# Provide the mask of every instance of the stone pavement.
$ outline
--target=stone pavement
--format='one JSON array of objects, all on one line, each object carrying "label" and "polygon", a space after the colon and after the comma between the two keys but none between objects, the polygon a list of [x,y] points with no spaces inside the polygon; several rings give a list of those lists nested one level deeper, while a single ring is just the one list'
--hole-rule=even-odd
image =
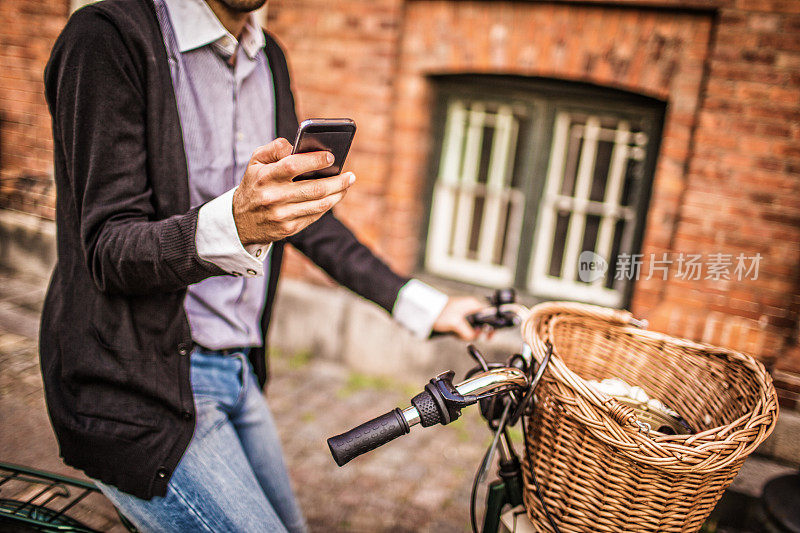
[{"label": "stone pavement", "polygon": [[[327,450],[326,439],[396,406],[406,405],[423,384],[389,380],[354,372],[340,364],[321,359],[308,352],[272,355],[273,378],[267,396],[278,423],[297,494],[313,531],[327,532],[350,531],[414,531],[461,532],[469,530],[468,505],[472,476],[490,437],[475,410],[467,410],[461,420],[448,426],[418,430],[339,469]],[[43,280],[13,276],[0,270],[0,461],[16,463],[78,477],[83,475],[61,463],[45,409],[36,350],[38,316],[45,288]],[[92,496],[72,514],[98,530],[124,532],[110,504],[100,496]],[[743,493],[757,496],[765,480],[788,469],[760,458],[750,458],[734,484]]]}]

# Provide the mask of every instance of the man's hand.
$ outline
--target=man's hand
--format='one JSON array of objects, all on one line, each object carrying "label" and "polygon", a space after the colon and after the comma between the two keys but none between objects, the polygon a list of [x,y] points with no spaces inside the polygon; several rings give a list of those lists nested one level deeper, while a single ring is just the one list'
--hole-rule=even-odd
[{"label": "man's hand", "polygon": [[280,138],[255,150],[242,180],[233,197],[233,216],[242,245],[264,244],[282,239],[297,233],[315,221],[340,201],[356,178],[352,173],[326,178],[296,182],[291,181],[294,177],[307,172],[326,168],[334,162],[333,155],[324,151],[291,155],[292,146],[286,139]]},{"label": "man's hand", "polygon": [[447,303],[433,325],[433,331],[444,333],[454,333],[461,339],[465,341],[472,341],[477,337],[478,333],[467,321],[465,317],[482,309],[488,305],[474,297],[450,297]]}]

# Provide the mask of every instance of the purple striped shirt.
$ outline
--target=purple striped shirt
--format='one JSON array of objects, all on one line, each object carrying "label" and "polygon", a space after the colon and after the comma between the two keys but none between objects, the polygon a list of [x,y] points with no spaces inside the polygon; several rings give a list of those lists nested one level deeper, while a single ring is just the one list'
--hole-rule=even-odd
[{"label": "purple striped shirt", "polygon": [[[274,102],[271,74],[264,50],[264,36],[253,16],[242,34],[239,43],[228,33],[203,0],[154,0],[168,56],[187,158],[191,206],[201,205],[223,194],[239,184],[254,149],[275,139]],[[220,276],[207,279],[188,288],[185,306],[193,338],[200,345],[214,349],[263,345],[260,318],[265,302],[267,277]],[[236,54],[234,67],[229,60],[232,54]]]}]

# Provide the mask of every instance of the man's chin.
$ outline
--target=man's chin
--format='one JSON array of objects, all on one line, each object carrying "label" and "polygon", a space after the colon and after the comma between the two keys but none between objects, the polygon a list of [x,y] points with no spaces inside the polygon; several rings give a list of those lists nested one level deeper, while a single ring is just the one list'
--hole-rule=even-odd
[{"label": "man's chin", "polygon": [[266,4],[267,0],[218,0],[223,4],[227,6],[231,10],[244,13],[256,10]]}]

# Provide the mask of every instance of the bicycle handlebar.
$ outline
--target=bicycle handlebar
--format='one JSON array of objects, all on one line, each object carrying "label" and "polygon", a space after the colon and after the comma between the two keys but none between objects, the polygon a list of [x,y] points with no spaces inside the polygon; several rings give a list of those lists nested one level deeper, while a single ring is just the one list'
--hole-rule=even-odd
[{"label": "bicycle handlebar", "polygon": [[354,458],[376,448],[410,432],[410,428],[400,408],[395,409],[346,432],[328,439],[327,442],[332,455],[338,466],[342,466]]},{"label": "bicycle handlebar", "polygon": [[527,317],[529,311],[526,307],[515,303],[506,303],[490,307],[481,311],[465,316],[467,322],[474,328],[479,328],[485,326],[495,329],[500,329],[512,327],[518,324]]},{"label": "bicycle handlebar", "polygon": [[[354,458],[410,432],[411,427],[418,424],[427,427],[438,424],[446,425],[460,416],[462,407],[474,404],[479,400],[506,391],[511,388],[526,389],[530,384],[527,374],[521,370],[510,366],[488,370],[484,359],[478,354],[478,359],[485,371],[477,374],[457,385],[452,384],[453,372],[442,373],[425,385],[425,390],[411,400],[412,405],[401,410],[397,408],[341,434],[327,440],[333,458],[340,467]],[[472,327],[508,328],[517,325],[528,316],[528,308],[515,303],[516,297],[513,289],[501,289],[496,291],[490,299],[491,306],[479,312],[465,317]]]},{"label": "bicycle handlebar", "polygon": [[[401,410],[397,408],[339,435],[332,437],[327,440],[333,458],[340,467],[357,457],[410,432],[411,427],[420,423],[425,427],[439,423],[444,425],[456,419],[460,413],[460,407],[476,403],[478,399],[504,392],[511,388],[524,389],[529,386],[528,376],[522,371],[512,367],[503,367],[479,373],[453,387],[447,380],[452,378],[452,373],[441,374],[425,387],[425,391],[412,400],[413,405]],[[454,390],[448,390],[447,384]]]}]

